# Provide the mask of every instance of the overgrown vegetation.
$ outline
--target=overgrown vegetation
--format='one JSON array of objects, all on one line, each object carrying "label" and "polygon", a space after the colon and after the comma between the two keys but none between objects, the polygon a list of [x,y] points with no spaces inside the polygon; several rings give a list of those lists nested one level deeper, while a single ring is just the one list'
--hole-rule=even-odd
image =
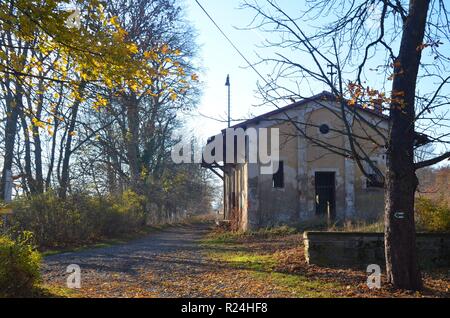
[{"label": "overgrown vegetation", "polygon": [[441,199],[437,201],[427,198],[418,198],[416,201],[416,221],[417,227],[419,231],[436,232],[450,232],[450,206],[445,200]]},{"label": "overgrown vegetation", "polygon": [[[446,201],[442,198],[438,200],[422,197],[417,197],[415,204],[415,212],[416,232],[450,232],[450,207]],[[334,225],[328,230],[335,231],[364,232],[384,232],[384,224],[383,219],[379,221],[370,223],[364,222],[345,222],[341,225]]]},{"label": "overgrown vegetation", "polygon": [[149,208],[150,204],[145,196],[139,195],[128,189],[123,194],[115,196],[111,195],[99,197],[81,193],[70,195],[63,199],[59,198],[56,193],[51,191],[40,195],[33,196],[29,198],[25,197],[15,200],[11,206],[15,213],[8,218],[9,232],[13,237],[24,231],[32,232],[34,242],[42,251],[51,250],[57,250],[84,246],[101,242],[133,237],[137,234],[142,234],[166,224],[180,222],[185,219],[190,219],[194,217],[184,214],[180,214],[164,221],[161,217],[155,224],[155,212]]},{"label": "overgrown vegetation", "polygon": [[23,232],[15,241],[5,236],[0,236],[0,297],[19,296],[26,296],[33,288],[40,278],[40,266],[41,256],[34,248],[31,242],[31,233],[27,232]]},{"label": "overgrown vegetation", "polygon": [[83,194],[70,195],[65,199],[61,199],[53,192],[49,192],[29,198],[22,198],[17,200],[12,204],[14,213],[10,220],[11,232],[31,231],[34,235],[35,242],[41,249],[56,248],[81,245],[86,243],[98,241],[102,239],[117,237],[125,233],[136,232],[145,225],[144,198],[130,191],[126,191],[120,196],[95,197]]}]

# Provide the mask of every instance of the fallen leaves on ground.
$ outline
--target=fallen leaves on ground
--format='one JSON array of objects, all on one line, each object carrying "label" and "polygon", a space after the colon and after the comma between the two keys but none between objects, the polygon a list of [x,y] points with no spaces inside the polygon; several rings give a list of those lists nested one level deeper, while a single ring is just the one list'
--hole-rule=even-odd
[{"label": "fallen leaves on ground", "polygon": [[[197,234],[198,228],[194,227],[175,229],[159,238],[161,246],[165,246],[168,240],[173,241],[173,235],[189,235],[188,248],[181,248],[173,250],[150,251],[140,243],[138,253],[129,257],[143,259],[129,266],[119,266],[120,270],[112,270],[106,266],[94,266],[82,272],[82,288],[64,296],[69,297],[169,297],[227,297],[231,298],[250,297],[266,298],[275,297],[450,297],[450,287],[447,270],[428,272],[424,274],[425,291],[418,293],[392,290],[383,277],[381,290],[371,290],[366,286],[367,274],[364,270],[328,268],[306,265],[301,234],[293,234],[261,237],[255,236],[236,237],[230,242],[207,244],[202,241],[204,234]],[[44,273],[44,283],[59,289],[64,285],[67,275],[64,271],[58,272],[52,267]],[[107,258],[102,258],[103,265],[125,262],[116,254],[109,252]],[[148,244],[155,242],[149,237]]]}]

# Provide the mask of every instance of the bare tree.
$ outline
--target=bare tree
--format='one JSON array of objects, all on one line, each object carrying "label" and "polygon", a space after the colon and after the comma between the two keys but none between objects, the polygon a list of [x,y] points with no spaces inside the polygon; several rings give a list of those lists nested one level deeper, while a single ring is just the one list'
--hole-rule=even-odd
[{"label": "bare tree", "polygon": [[[385,245],[387,278],[395,287],[416,290],[422,288],[421,276],[417,260],[414,215],[414,196],[418,185],[415,170],[435,164],[450,157],[450,153],[446,147],[450,141],[448,110],[450,103],[448,84],[450,80],[448,45],[441,42],[450,40],[450,26],[446,4],[443,0],[421,0],[399,1],[381,0],[344,2],[340,1],[310,0],[304,11],[294,16],[274,0],[246,1],[243,6],[256,14],[249,27],[267,32],[268,39],[262,44],[261,51],[269,48],[271,53],[261,53],[260,63],[273,64],[273,73],[258,86],[264,102],[279,107],[281,101],[304,98],[305,90],[313,91],[318,84],[327,87],[340,106],[340,111],[334,113],[341,120],[344,128],[339,131],[348,141],[348,147],[338,147],[307,134],[304,126],[288,118],[300,134],[314,144],[334,153],[352,158],[366,176],[371,177],[369,170],[375,169],[377,177],[381,177],[385,187]],[[362,144],[364,140],[372,140],[386,149],[387,171],[383,175],[372,163]],[[383,131],[377,123],[369,122],[358,112],[359,107],[380,113],[389,120],[389,131]],[[428,144],[440,144],[441,154],[418,162],[414,161],[414,150]],[[354,120],[368,126],[368,132],[363,135],[356,135],[353,131]],[[317,102],[326,107],[326,103]]]}]

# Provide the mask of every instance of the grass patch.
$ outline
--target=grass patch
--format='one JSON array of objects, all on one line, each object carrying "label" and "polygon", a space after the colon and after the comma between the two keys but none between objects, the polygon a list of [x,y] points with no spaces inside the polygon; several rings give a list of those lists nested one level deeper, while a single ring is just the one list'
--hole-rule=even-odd
[{"label": "grass patch", "polygon": [[256,279],[268,282],[285,291],[295,297],[324,297],[328,298],[337,296],[335,290],[344,288],[341,284],[335,283],[325,282],[315,279],[309,279],[303,275],[286,273],[276,271],[278,260],[275,254],[259,254],[248,252],[213,251],[209,253],[209,257],[213,260],[218,261],[222,264],[226,264],[231,267],[246,270]]},{"label": "grass patch", "polygon": [[213,245],[220,244],[232,244],[239,243],[245,241],[249,239],[266,239],[290,235],[298,233],[297,229],[292,227],[286,226],[275,227],[265,228],[254,231],[248,231],[244,232],[240,231],[236,232],[228,231],[219,229],[207,235],[200,243]]},{"label": "grass patch", "polygon": [[252,270],[257,271],[268,271],[273,270],[277,262],[273,255],[269,254],[254,254],[242,252],[213,252],[208,255],[211,259],[225,263],[233,267]]},{"label": "grass patch", "polygon": [[27,297],[38,298],[72,298],[76,295],[77,291],[76,290],[67,288],[41,284],[37,286],[31,291],[31,294],[26,296]]}]

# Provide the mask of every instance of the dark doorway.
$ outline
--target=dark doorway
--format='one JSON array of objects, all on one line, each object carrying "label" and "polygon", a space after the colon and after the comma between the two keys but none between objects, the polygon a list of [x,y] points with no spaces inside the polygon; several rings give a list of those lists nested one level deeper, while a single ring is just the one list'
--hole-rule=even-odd
[{"label": "dark doorway", "polygon": [[316,197],[315,195],[316,207],[316,215],[320,216],[324,216],[331,220],[335,219],[335,172],[315,172],[315,189]]}]

